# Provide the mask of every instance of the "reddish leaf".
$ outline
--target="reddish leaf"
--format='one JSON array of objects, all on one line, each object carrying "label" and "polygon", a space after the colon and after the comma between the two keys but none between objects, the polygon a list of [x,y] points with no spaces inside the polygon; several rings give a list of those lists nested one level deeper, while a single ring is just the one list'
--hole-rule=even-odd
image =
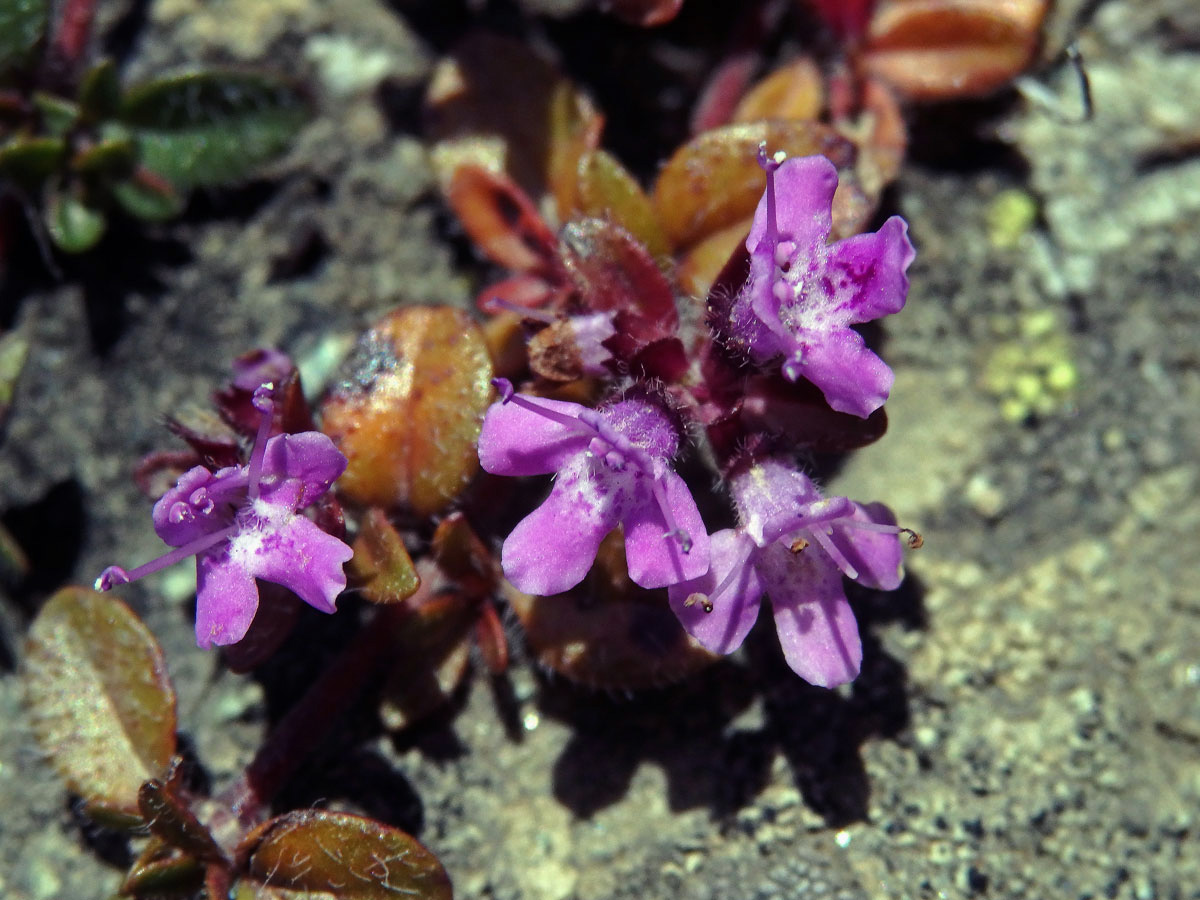
[{"label": "reddish leaf", "polygon": [[295,890],[328,892],[340,900],[393,900],[398,896],[420,897],[424,900],[452,900],[449,877],[435,856],[407,833],[362,816],[318,810],[306,810],[289,813],[266,822],[245,838],[240,855],[245,856],[248,877],[272,886]]},{"label": "reddish leaf", "polygon": [[426,131],[433,144],[431,155],[440,183],[447,188],[456,169],[464,165],[474,165],[509,175],[527,195],[540,202],[550,189],[554,179],[574,170],[577,155],[598,140],[601,121],[591,105],[553,65],[536,56],[525,43],[495,35],[478,33],[465,39],[448,58],[439,61],[426,96]]},{"label": "reddish leaf", "polygon": [[871,23],[861,62],[869,74],[888,81],[909,98],[930,100],[986,94],[1002,86],[1024,70],[1034,55],[1047,0],[895,0],[881,6]]},{"label": "reddish leaf", "polygon": [[822,19],[844,43],[855,43],[862,37],[871,18],[872,12],[877,0],[809,0],[811,5]]},{"label": "reddish leaf", "polygon": [[627,22],[644,27],[650,27],[660,25],[670,21],[677,15],[684,0],[607,0],[605,7],[618,17]]},{"label": "reddish leaf", "polygon": [[228,863],[224,855],[208,830],[196,817],[181,798],[163,780],[153,779],[143,784],[138,793],[138,803],[142,816],[151,832],[172,847],[178,848],[197,860],[207,863]]},{"label": "reddish leaf", "polygon": [[137,793],[143,783],[164,773],[175,751],[175,694],[167,676],[163,654],[152,634],[128,607],[113,597],[77,587],[62,588],[48,600],[31,627],[26,644],[24,680],[35,733],[53,765],[74,792],[80,794],[94,812],[128,822],[141,820]]},{"label": "reddish leaf", "polygon": [[857,154],[852,143],[829,126],[813,122],[773,120],[731,125],[699,135],[678,149],[661,171],[653,195],[658,217],[676,250],[688,248],[716,232],[751,218],[765,187],[765,175],[757,163],[757,149],[764,140],[772,152],[781,150],[792,156],[824,154],[842,171],[851,170]]},{"label": "reddish leaf", "polygon": [[549,273],[553,271],[556,240],[553,232],[544,221],[526,194],[507,176],[473,165],[462,165],[454,171],[447,193],[447,198],[464,228],[479,249],[495,262],[515,272]]},{"label": "reddish leaf", "polygon": [[824,108],[824,81],[816,64],[810,57],[800,57],[774,71],[751,87],[737,104],[731,118],[736,122],[749,122],[768,119],[816,120]]},{"label": "reddish leaf", "polygon": [[384,317],[361,339],[344,381],[325,402],[323,409],[324,429],[350,461],[338,484],[341,495],[363,506],[408,507],[419,515],[430,515],[442,509],[465,487],[479,467],[476,448],[482,417],[491,397],[491,361],[480,330],[464,312],[450,308],[414,306],[398,309]]},{"label": "reddish leaf", "polygon": [[760,53],[757,49],[737,53],[722,61],[705,83],[693,109],[690,124],[690,133],[695,135],[721,127],[730,122],[754,75],[760,64]]},{"label": "reddish leaf", "polygon": [[671,335],[679,324],[672,287],[649,253],[629,232],[617,225],[600,219],[590,219],[568,224],[561,234],[560,249],[563,266],[568,273],[579,301],[585,309],[598,312],[607,311],[626,313],[631,336],[643,342]]},{"label": "reddish leaf", "polygon": [[198,889],[203,877],[203,869],[196,859],[164,843],[159,837],[153,836],[128,872],[120,893],[138,898],[183,897],[191,896]]},{"label": "reddish leaf", "polygon": [[882,407],[865,419],[831,409],[817,388],[806,382],[789,382],[776,375],[750,377],[745,383],[741,414],[742,421],[751,432],[760,431],[784,434],[795,448],[827,453],[842,453],[869,445],[883,436],[887,429],[887,416]]}]

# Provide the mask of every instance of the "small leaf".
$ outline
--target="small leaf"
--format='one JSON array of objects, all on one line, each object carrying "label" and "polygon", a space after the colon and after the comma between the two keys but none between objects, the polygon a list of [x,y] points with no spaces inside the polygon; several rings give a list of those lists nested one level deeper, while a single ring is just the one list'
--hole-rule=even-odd
[{"label": "small leaf", "polygon": [[111,177],[126,176],[133,172],[136,160],[136,150],[132,141],[126,138],[112,138],[103,140],[77,152],[70,163],[72,169],[81,174],[106,176]]},{"label": "small leaf", "polygon": [[824,82],[816,64],[810,57],[800,57],[774,71],[750,88],[737,105],[732,117],[735,122],[757,121],[770,118],[779,119],[815,120],[819,117],[824,106]]},{"label": "small leaf", "polygon": [[125,212],[137,219],[152,222],[166,221],[177,216],[183,211],[185,204],[183,198],[172,184],[154,174],[143,169],[136,172],[130,177],[111,185],[109,189],[113,197]]},{"label": "small leaf", "polygon": [[610,0],[606,7],[616,16],[627,22],[644,27],[650,27],[664,24],[675,17],[682,5],[683,0]]},{"label": "small leaf", "polygon": [[129,871],[121,888],[121,894],[140,898],[183,897],[190,896],[200,885],[204,873],[197,860],[164,843],[157,836],[152,836],[149,842]]},{"label": "small leaf", "polygon": [[106,220],[103,213],[88,206],[81,200],[64,190],[50,191],[45,212],[45,222],[51,238],[56,246],[68,253],[81,253],[93,248],[103,235],[106,227]]},{"label": "small leaf", "polygon": [[17,138],[0,146],[0,175],[26,187],[36,186],[60,169],[66,157],[67,145],[61,138],[53,137]]},{"label": "small leaf", "polygon": [[121,88],[114,60],[104,59],[91,68],[83,77],[78,94],[78,102],[83,115],[93,121],[97,121],[109,118],[117,114],[120,107],[121,97]]},{"label": "small leaf", "polygon": [[225,857],[208,830],[167,783],[159,779],[151,779],[142,785],[138,793],[138,805],[144,820],[151,831],[166,843],[183,851],[201,862],[226,862]]},{"label": "small leaf", "polygon": [[616,224],[600,219],[586,219],[571,223],[563,229],[560,240],[560,251],[563,264],[584,307],[592,311],[610,311],[623,314],[620,325],[630,338],[643,342],[672,334],[679,323],[672,287],[646,249],[627,231]]},{"label": "small leaf", "polygon": [[145,167],[166,177],[179,188],[223,185],[246,178],[254,169],[286,151],[299,128],[309,119],[309,104],[297,89],[266,77],[234,72],[203,71],[181,74],[144,83],[129,90],[121,105],[119,119],[131,127]]},{"label": "small leaf", "polygon": [[141,821],[137,793],[144,782],[163,775],[175,751],[175,694],[167,676],[163,654],[152,634],[127,606],[110,596],[77,587],[67,587],[50,597],[31,627],[25,649],[24,683],[35,732],[58,774],[98,813],[108,812],[127,820]]},{"label": "small leaf", "polygon": [[0,335],[0,428],[2,428],[14,399],[17,385],[28,357],[30,343],[21,329]]},{"label": "small leaf", "polygon": [[77,124],[80,114],[80,109],[75,103],[51,94],[39,91],[34,93],[32,97],[33,104],[40,114],[44,133],[56,137],[62,137]]},{"label": "small leaf", "polygon": [[290,890],[327,891],[341,900],[391,900],[400,895],[428,900],[452,900],[449,877],[435,856],[408,834],[365,817],[318,810],[295,811],[268,821],[246,837],[241,855],[248,857],[246,867],[250,878]]},{"label": "small leaf", "polygon": [[378,604],[398,603],[411,596],[419,587],[420,581],[410,556],[398,532],[381,509],[371,508],[364,517],[358,535],[353,546],[354,554],[347,569],[355,579],[361,592],[370,602]]},{"label": "small leaf", "polygon": [[0,72],[22,63],[45,33],[48,23],[48,0],[0,0]]},{"label": "small leaf", "polygon": [[780,120],[773,120],[731,125],[701,134],[678,149],[661,171],[653,195],[658,217],[673,245],[678,249],[687,248],[714,233],[752,216],[765,187],[765,175],[757,163],[757,149],[764,140],[770,152],[784,150],[789,156],[826,155],[841,171],[851,168],[856,157],[853,143],[821,123]]},{"label": "small leaf", "polygon": [[446,307],[411,306],[397,309],[378,322],[360,341],[344,381],[328,398],[323,407],[323,428],[348,458],[349,465],[339,481],[339,493],[356,503],[388,509],[406,507],[423,516],[442,510],[466,485],[478,469],[476,445],[484,412],[490,401],[492,369],[488,350],[478,327],[464,312]]},{"label": "small leaf", "polygon": [[545,274],[552,270],[556,240],[554,232],[541,216],[533,202],[516,183],[505,175],[471,164],[464,164],[455,169],[446,192],[447,200],[458,216],[461,223],[478,248],[495,262],[515,272],[534,272]]},{"label": "small leaf", "polygon": [[657,259],[669,255],[671,248],[658,221],[653,204],[634,178],[615,157],[603,150],[595,150],[585,154],[579,159],[577,207],[584,216],[607,219],[621,226],[642,243],[651,256]]},{"label": "small leaf", "polygon": [[911,0],[883,4],[871,21],[862,58],[865,71],[888,82],[909,98],[932,100],[985,94],[998,89],[1022,72],[1034,55],[1048,0],[1007,0],[1003,4],[990,0]]}]

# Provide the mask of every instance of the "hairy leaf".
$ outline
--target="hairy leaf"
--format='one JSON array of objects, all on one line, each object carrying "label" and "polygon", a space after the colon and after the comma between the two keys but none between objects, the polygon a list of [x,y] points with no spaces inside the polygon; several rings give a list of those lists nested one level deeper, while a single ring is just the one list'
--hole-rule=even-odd
[{"label": "hairy leaf", "polygon": [[48,22],[48,0],[0,0],[0,70],[6,70],[21,63],[45,33]]},{"label": "hairy leaf", "polygon": [[310,115],[309,104],[297,89],[277,80],[243,73],[204,71],[177,75],[140,84],[129,90],[120,106],[119,118],[131,128],[140,151],[143,165],[169,179],[180,188],[221,185],[244,179],[258,166],[282,154]]},{"label": "hairy leaf", "polygon": [[175,751],[175,694],[167,676],[163,654],[152,634],[128,607],[115,598],[78,587],[65,587],[50,598],[32,625],[26,642],[24,680],[35,732],[53,765],[72,790],[81,795],[95,812],[129,820],[141,820],[137,793],[144,782],[163,775]]},{"label": "hairy leaf", "polygon": [[364,817],[320,810],[295,811],[266,822],[247,837],[242,849],[249,877],[275,887],[305,891],[326,891],[341,900],[392,900],[396,897],[411,897],[426,900],[452,900],[449,877],[435,856],[407,833]]},{"label": "hairy leaf", "polygon": [[782,150],[793,156],[824,154],[841,170],[852,167],[855,155],[853,144],[828,126],[813,122],[772,120],[730,125],[701,134],[678,149],[661,171],[652,196],[659,219],[669,238],[677,249],[687,248],[720,230],[752,216],[765,187],[765,175],[757,163],[757,149],[764,140],[770,153]]},{"label": "hairy leaf", "polygon": [[153,778],[142,785],[138,793],[139,809],[151,832],[169,845],[182,850],[192,857],[203,862],[224,861],[225,857],[209,831],[197,818],[166,781]]},{"label": "hairy leaf", "polygon": [[615,157],[603,150],[596,150],[583,154],[578,163],[578,207],[584,216],[608,219],[624,228],[644,245],[646,250],[656,259],[668,255],[671,248],[658,221],[653,204],[637,182]]},{"label": "hairy leaf", "polygon": [[465,312],[447,307],[404,307],[387,315],[362,337],[344,382],[330,395],[323,408],[324,429],[349,459],[348,467],[338,483],[341,494],[359,504],[387,508],[406,507],[423,516],[440,511],[465,487],[479,467],[476,448],[482,417],[491,397],[492,365],[480,330]]}]

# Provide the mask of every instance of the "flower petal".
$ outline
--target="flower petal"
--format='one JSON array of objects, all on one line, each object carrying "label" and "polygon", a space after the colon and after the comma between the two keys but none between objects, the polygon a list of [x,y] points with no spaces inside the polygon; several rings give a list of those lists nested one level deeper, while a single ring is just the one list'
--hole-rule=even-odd
[{"label": "flower petal", "polygon": [[223,469],[215,473],[202,466],[196,466],[181,475],[175,486],[164,493],[155,504],[152,514],[154,528],[159,537],[170,546],[181,547],[232,524],[233,512],[227,501],[246,486],[244,470],[238,467]]},{"label": "flower petal", "polygon": [[781,544],[775,544],[761,554],[758,568],[772,602],[778,636],[788,665],[805,680],[815,685],[829,688],[852,681],[861,670],[862,646],[855,618],[844,593],[841,573],[824,554],[807,551],[794,554]]},{"label": "flower petal", "polygon": [[215,645],[228,645],[240,641],[245,635],[257,610],[259,599],[258,589],[253,577],[225,553],[200,555],[197,561],[197,599],[195,628],[197,645],[204,650]]},{"label": "flower petal", "polygon": [[669,470],[662,476],[666,500],[676,527],[687,533],[691,541],[690,552],[684,553],[680,538],[668,534],[673,530],[651,492],[652,477],[639,473],[639,496],[628,505],[628,511],[622,518],[625,529],[625,547],[630,577],[636,584],[649,589],[664,587],[701,576],[708,571],[710,554],[708,534],[695,502],[686,484],[680,476]]},{"label": "flower petal", "polygon": [[602,540],[620,521],[620,507],[615,501],[617,490],[606,469],[591,472],[586,458],[582,455],[561,471],[550,494],[542,504],[516,526],[504,542],[502,549],[502,567],[506,577],[520,591],[536,595],[550,595],[566,591],[583,580],[592,564]]},{"label": "flower petal", "polygon": [[[483,469],[492,474],[511,476],[523,476],[547,474],[563,468],[571,457],[584,451],[592,436],[581,422],[577,428],[543,415],[514,401],[492,404],[485,416],[478,444],[480,462]],[[558,415],[577,419],[584,407],[575,403],[524,396],[524,401]]]},{"label": "flower petal", "polygon": [[[708,650],[722,654],[732,653],[741,645],[757,618],[764,587],[752,563],[755,547],[750,537],[738,529],[726,529],[710,536],[711,566],[709,572],[702,577],[670,586],[668,590],[670,604],[684,628]],[[703,594],[713,605],[709,613],[699,601],[687,606],[687,600],[693,594]]]},{"label": "flower petal", "polygon": [[271,527],[243,530],[230,543],[229,556],[232,563],[240,566],[250,575],[287,587],[307,603],[322,612],[331,613],[335,611],[335,600],[347,585],[343,565],[354,554],[349,546],[326,532],[302,515],[294,515],[282,522],[274,522]]},{"label": "flower petal", "polygon": [[[774,172],[776,219],[779,239],[795,243],[801,252],[824,245],[832,227],[832,201],[838,182],[837,168],[826,158],[820,155],[787,159]],[[765,193],[757,208],[752,227],[746,243],[746,249],[753,253],[768,233],[767,199]]]},{"label": "flower petal", "polygon": [[[903,554],[902,541],[899,535],[856,528],[851,525],[834,525],[831,540],[858,572],[856,581],[866,587],[878,590],[895,590],[903,580]],[[895,525],[895,518],[889,508],[882,503],[860,504],[855,503],[852,520],[890,525]]]},{"label": "flower petal", "polygon": [[328,491],[333,482],[343,473],[347,465],[347,459],[328,436],[320,432],[308,431],[303,433],[278,435],[267,440],[263,461],[261,495],[269,500],[277,490],[285,486],[291,492],[296,484],[303,486],[297,499],[287,501],[293,510],[306,507]]},{"label": "flower petal", "polygon": [[803,347],[801,362],[793,369],[790,362],[784,365],[784,374],[792,380],[801,374],[818,387],[834,410],[866,418],[886,401],[894,379],[892,371],[878,356],[868,349],[859,333],[847,328],[840,328],[823,335],[802,334],[800,340]]},{"label": "flower petal", "polygon": [[841,315],[837,317],[843,323],[862,323],[899,311],[904,307],[909,285],[905,272],[915,257],[915,251],[907,236],[907,223],[899,216],[891,216],[877,232],[852,236],[830,247],[825,275],[832,290],[831,300]]}]

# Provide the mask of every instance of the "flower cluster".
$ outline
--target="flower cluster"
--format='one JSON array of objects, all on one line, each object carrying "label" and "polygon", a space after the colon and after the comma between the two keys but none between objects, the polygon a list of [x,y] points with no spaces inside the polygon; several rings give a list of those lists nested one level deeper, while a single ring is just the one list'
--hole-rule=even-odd
[{"label": "flower cluster", "polygon": [[267,383],[254,390],[252,403],[262,417],[247,465],[232,465],[213,471],[201,464],[190,469],[155,504],[152,517],[157,535],[174,550],[129,572],[115,565],[105,570],[95,582],[100,592],[145,576],[195,555],[197,568],[196,640],[200,647],[237,643],[244,637],[259,606],[258,579],[281,584],[320,612],[333,613],[336,598],[347,586],[343,566],[352,556],[351,548],[301,513],[326,493],[348,463],[326,435],[313,431],[271,437],[273,384]]},{"label": "flower cluster", "polygon": [[[741,283],[719,285],[711,292],[706,330],[661,309],[652,289],[615,300],[611,292],[582,289],[558,295],[553,308],[526,317],[551,322],[531,341],[531,364],[543,382],[591,375],[611,385],[609,398],[595,407],[523,393],[499,378],[500,399],[485,416],[479,443],[480,462],[488,473],[510,476],[555,475],[549,497],[507,536],[500,560],[506,577],[521,592],[543,595],[568,591],[584,579],[606,534],[623,527],[630,579],[644,588],[667,588],[671,607],[693,638],[718,654],[736,650],[754,623],[762,595],[770,596],[787,664],[808,681],[828,688],[854,679],[861,665],[861,641],[843,586],[843,576],[877,589],[894,589],[901,582],[902,536],[914,547],[920,538],[899,526],[884,506],[822,496],[794,459],[797,446],[836,450],[870,441],[881,432],[874,420],[892,385],[892,372],[851,327],[901,310],[907,294],[906,270],[915,255],[903,220],[893,216],[876,232],[829,243],[837,170],[825,157],[770,157],[759,151],[768,182],[747,240]],[[713,469],[730,496],[737,525],[708,533],[692,490],[711,490]],[[675,467],[691,448],[711,469],[690,486]],[[606,261],[604,246],[585,245],[582,252]]]}]

